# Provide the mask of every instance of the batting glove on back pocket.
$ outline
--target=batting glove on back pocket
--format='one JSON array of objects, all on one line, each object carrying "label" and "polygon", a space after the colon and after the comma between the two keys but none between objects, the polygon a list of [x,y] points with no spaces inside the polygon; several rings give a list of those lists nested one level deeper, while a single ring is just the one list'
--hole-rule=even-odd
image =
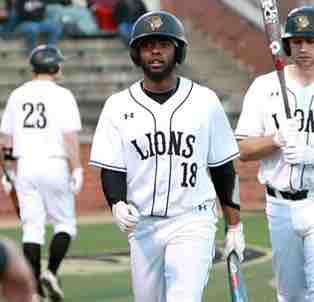
[{"label": "batting glove on back pocket", "polygon": [[71,189],[74,194],[78,194],[82,189],[84,176],[83,178],[83,169],[80,167],[78,168],[73,169],[71,177],[71,184],[70,182]]},{"label": "batting glove on back pocket", "polygon": [[237,225],[229,225],[228,228],[225,239],[224,253],[224,258],[226,259],[231,252],[235,251],[239,258],[240,262],[242,262],[244,258],[245,242],[242,223],[238,223]]},{"label": "batting glove on back pocket", "polygon": [[137,223],[138,225],[140,215],[138,211],[134,206],[123,201],[120,201],[112,206],[112,211],[115,222],[119,228],[122,232],[131,232],[135,230]]}]

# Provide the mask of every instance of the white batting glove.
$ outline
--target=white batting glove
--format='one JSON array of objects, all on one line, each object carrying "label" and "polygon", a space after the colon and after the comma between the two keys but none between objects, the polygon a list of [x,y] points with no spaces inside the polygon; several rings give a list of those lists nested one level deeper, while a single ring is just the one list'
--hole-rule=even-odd
[{"label": "white batting glove", "polygon": [[8,194],[12,191],[14,182],[15,182],[16,176],[14,171],[12,170],[7,170],[7,176],[4,172],[1,179],[1,183],[3,187],[4,192],[7,194]]},{"label": "white batting glove", "polygon": [[303,164],[307,165],[314,164],[314,148],[311,146],[299,146],[296,145],[292,146],[288,146],[283,149],[283,153],[284,161],[290,164]]},{"label": "white batting glove", "polygon": [[113,205],[112,207],[112,211],[115,222],[118,226],[121,231],[124,232],[130,232],[134,231],[139,220],[140,215],[138,211],[134,206],[123,201],[119,201],[119,202]]},{"label": "white batting glove", "polygon": [[296,143],[299,132],[298,130],[300,126],[299,121],[299,119],[295,118],[290,118],[292,119],[287,119],[282,122],[280,126],[280,129],[278,129],[273,137],[273,140],[275,144],[279,147],[283,147],[289,145],[293,145]]},{"label": "white batting glove", "polygon": [[83,168],[80,167],[78,168],[73,169],[71,176],[71,180],[70,184],[72,192],[75,194],[77,194],[82,190],[84,177],[83,176]]},{"label": "white batting glove", "polygon": [[229,224],[227,233],[225,239],[224,252],[223,252],[225,260],[227,258],[229,254],[233,251],[235,251],[239,258],[240,262],[242,262],[244,258],[245,242],[242,223],[238,223],[237,225],[230,225]]}]

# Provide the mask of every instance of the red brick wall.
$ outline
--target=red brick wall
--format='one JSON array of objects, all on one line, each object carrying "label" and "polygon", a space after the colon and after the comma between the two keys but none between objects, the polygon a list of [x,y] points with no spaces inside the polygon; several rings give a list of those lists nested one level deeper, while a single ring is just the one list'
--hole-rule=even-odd
[{"label": "red brick wall", "polygon": [[246,210],[253,210],[260,209],[264,208],[265,204],[264,187],[258,183],[257,176],[258,169],[259,163],[255,161],[253,162],[243,163],[238,160],[234,163],[236,163],[236,171],[239,176],[240,180],[240,196],[242,208]]},{"label": "red brick wall", "polygon": [[251,72],[258,73],[264,73],[269,71],[273,68],[271,56],[266,44],[265,35],[255,27],[232,10],[222,4],[217,0],[206,1],[204,0],[162,0],[162,7],[167,10],[171,11],[181,18],[186,18],[192,21],[196,28],[207,34],[216,42],[217,46],[228,50],[236,60],[246,65]]},{"label": "red brick wall", "polygon": [[85,176],[85,180],[83,190],[80,194],[77,199],[77,204],[79,212],[86,212],[101,211],[104,209],[104,205],[106,205],[102,191],[101,186],[99,173],[99,169],[88,165],[90,157],[90,145],[81,145],[81,155],[82,163],[84,168]]},{"label": "red brick wall", "polygon": [[[179,17],[186,18],[193,21],[194,25],[203,32],[208,34],[215,41],[219,47],[226,49],[239,61],[246,65],[251,72],[258,74],[268,72],[273,69],[272,59],[266,41],[265,34],[235,12],[231,9],[227,7],[218,0],[196,0],[192,1],[188,0],[161,0],[161,7],[174,13]],[[280,2],[280,12],[282,19],[286,19],[286,16],[289,10],[297,5],[298,0],[286,0]]]}]

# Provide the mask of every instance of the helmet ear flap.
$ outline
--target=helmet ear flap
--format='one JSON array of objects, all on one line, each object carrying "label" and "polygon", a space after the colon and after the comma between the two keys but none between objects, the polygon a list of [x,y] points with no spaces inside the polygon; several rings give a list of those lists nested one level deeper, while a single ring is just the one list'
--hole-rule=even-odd
[{"label": "helmet ear flap", "polygon": [[185,61],[186,53],[186,46],[184,45],[178,45],[177,47],[176,45],[176,50],[175,54],[176,62],[179,64],[183,63],[184,59]]},{"label": "helmet ear flap", "polygon": [[136,48],[130,48],[130,52],[129,53],[131,58],[133,62],[136,66],[140,66],[141,65],[140,62],[139,54],[137,46]]},{"label": "helmet ear flap", "polygon": [[291,50],[289,42],[289,39],[283,39],[282,42],[283,48],[287,56],[291,56]]}]

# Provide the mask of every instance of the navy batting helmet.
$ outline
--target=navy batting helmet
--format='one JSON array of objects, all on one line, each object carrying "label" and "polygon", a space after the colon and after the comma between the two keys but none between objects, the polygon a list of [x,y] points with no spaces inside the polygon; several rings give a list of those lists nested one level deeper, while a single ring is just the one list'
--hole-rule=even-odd
[{"label": "navy batting helmet", "polygon": [[30,63],[33,68],[34,73],[44,73],[53,74],[58,72],[60,63],[66,59],[64,57],[60,50],[56,47],[51,45],[41,45],[37,47],[31,52],[30,59]]},{"label": "navy batting helmet", "polygon": [[284,50],[289,57],[291,53],[290,45],[288,40],[293,37],[314,38],[314,6],[302,6],[291,11],[288,15],[284,33],[282,38]]},{"label": "navy batting helmet", "polygon": [[175,55],[177,63],[182,63],[185,58],[187,45],[187,41],[183,25],[179,19],[170,13],[165,11],[152,11],[154,12],[149,12],[141,16],[134,24],[129,45],[130,47],[130,55],[133,61],[136,65],[140,65],[139,55],[138,50],[138,42],[146,38],[157,37],[164,37],[173,39],[177,42]]}]

